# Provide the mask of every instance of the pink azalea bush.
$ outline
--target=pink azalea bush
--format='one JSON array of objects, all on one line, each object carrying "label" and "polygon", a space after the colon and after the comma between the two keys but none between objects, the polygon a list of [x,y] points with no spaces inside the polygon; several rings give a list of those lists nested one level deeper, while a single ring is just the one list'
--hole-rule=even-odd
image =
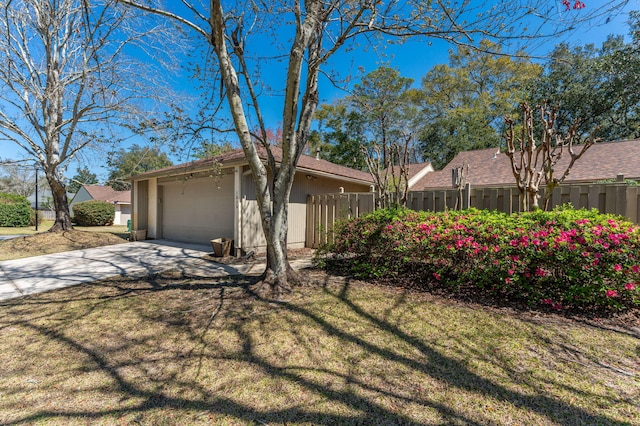
[{"label": "pink azalea bush", "polygon": [[568,206],[549,212],[536,212],[510,215],[474,209],[441,213],[417,212],[403,209],[381,210],[360,218],[336,225],[334,243],[326,249],[353,273],[364,278],[410,277],[414,283],[428,288],[437,287],[455,291],[463,286],[504,299],[525,302],[531,306],[547,306],[553,310],[594,308],[619,310],[640,306],[640,228],[620,217],[600,214],[595,210],[574,210]]}]

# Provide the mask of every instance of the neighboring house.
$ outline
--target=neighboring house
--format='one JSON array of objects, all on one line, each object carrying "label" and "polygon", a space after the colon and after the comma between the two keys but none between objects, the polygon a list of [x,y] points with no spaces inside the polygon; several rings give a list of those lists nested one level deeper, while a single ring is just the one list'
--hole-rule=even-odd
[{"label": "neighboring house", "polygon": [[[242,150],[236,150],[214,157],[144,173],[132,177],[132,202],[133,230],[147,230],[147,237],[198,243],[207,243],[214,238],[232,238],[238,253],[265,250],[265,243],[256,198],[256,188],[246,159]],[[368,173],[331,163],[325,160],[303,155],[299,160],[290,197],[288,224],[288,248],[300,248],[305,246],[307,218],[306,210],[307,196],[312,194],[335,193],[342,189],[346,192],[369,192],[372,184],[372,178]],[[281,160],[281,149],[272,148],[276,161]],[[266,154],[260,149],[262,159],[266,162]]]},{"label": "neighboring house", "polygon": [[[515,179],[512,172],[509,157],[503,152],[496,148],[490,148],[481,150],[461,152],[448,164],[442,170],[427,174],[416,184],[411,188],[417,191],[428,189],[452,188],[452,169],[469,166],[467,181],[473,187],[494,187],[515,186]],[[640,180],[640,140],[628,140],[615,142],[597,143],[590,147],[581,158],[577,160],[564,183],[591,183],[601,180],[614,179],[620,174],[624,175],[625,179]],[[570,160],[570,155],[565,151],[562,158],[555,167],[555,177],[560,178],[564,172]],[[574,152],[578,152],[583,146],[574,146]]]},{"label": "neighboring house", "polygon": [[[425,163],[407,164],[405,167],[407,171],[408,183],[408,189],[410,190],[414,189],[415,185],[421,181],[427,174],[434,172],[434,168],[430,162]],[[393,172],[396,177],[398,177],[401,171],[400,166],[393,166]],[[391,177],[391,173],[389,173],[389,178]]]},{"label": "neighboring house", "polygon": [[114,204],[115,212],[114,224],[119,225],[127,225],[127,221],[131,219],[131,191],[116,191],[112,188],[108,186],[92,185],[83,185],[74,196],[70,203],[71,212],[73,217],[73,206],[80,202],[92,200],[96,200],[105,201]]},{"label": "neighboring house", "polygon": [[[38,191],[38,206],[39,210],[48,209],[53,209],[53,197],[50,189],[46,183],[39,185]],[[32,209],[35,209],[36,196],[35,192],[26,198],[30,203]],[[76,195],[68,192],[67,195],[67,199],[70,200]]]}]

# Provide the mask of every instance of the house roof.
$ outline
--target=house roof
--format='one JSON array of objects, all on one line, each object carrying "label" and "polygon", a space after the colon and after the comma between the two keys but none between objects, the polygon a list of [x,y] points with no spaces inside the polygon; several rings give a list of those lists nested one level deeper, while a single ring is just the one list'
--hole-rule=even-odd
[{"label": "house roof", "polygon": [[[515,179],[512,173],[510,161],[507,155],[496,148],[461,152],[449,163],[442,170],[428,174],[415,185],[414,189],[419,190],[429,188],[452,188],[452,169],[469,165],[469,170],[467,181],[473,186],[515,186]],[[616,178],[619,173],[630,179],[640,178],[640,140],[628,140],[615,142],[597,143],[590,147],[580,159],[576,161],[565,182],[593,182],[599,180]],[[556,176],[560,177],[569,163],[570,157],[566,152],[556,166]],[[574,146],[574,152],[579,152],[581,145]]]},{"label": "house roof", "polygon": [[120,204],[131,204],[131,190],[123,191],[116,191],[109,186],[93,185],[82,185],[85,189],[94,200],[106,201],[112,203],[116,202]]},{"label": "house roof", "polygon": [[[414,185],[422,180],[423,177],[429,173],[434,172],[433,166],[430,162],[421,163],[409,164],[405,165],[407,172],[408,183],[409,189],[412,189]],[[393,166],[391,169],[396,176],[400,174],[400,166]]]},{"label": "house roof", "polygon": [[[209,168],[217,164],[228,166],[248,164],[242,149],[238,149],[213,157],[194,161],[164,168],[136,175],[129,178],[131,180],[137,180],[152,177],[174,175],[192,172]],[[306,155],[301,155],[297,165],[297,170],[300,171],[320,175],[338,177],[343,179],[369,183],[373,182],[371,175],[365,172]],[[280,162],[282,158],[282,150],[278,147],[271,147],[274,156],[276,161]],[[266,162],[267,157],[266,152],[263,148],[259,147],[258,152],[261,159]]]}]

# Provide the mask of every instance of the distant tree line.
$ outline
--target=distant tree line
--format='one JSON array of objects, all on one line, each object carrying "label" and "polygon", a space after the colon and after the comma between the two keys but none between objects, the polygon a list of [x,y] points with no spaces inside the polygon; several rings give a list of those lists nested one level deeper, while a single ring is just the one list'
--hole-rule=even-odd
[{"label": "distant tree line", "polygon": [[575,143],[583,143],[599,127],[597,135],[602,142],[640,137],[640,29],[637,12],[630,15],[631,41],[627,43],[622,35],[612,35],[599,47],[592,44],[572,47],[565,43],[557,45],[544,63],[536,63],[522,52],[513,56],[496,54],[501,48],[485,40],[476,48],[462,46],[450,52],[449,63],[435,66],[422,78],[420,88],[412,87],[413,80],[403,77],[395,68],[383,67],[366,74],[349,95],[331,104],[321,105],[316,115],[316,128],[308,148],[312,155],[319,149],[324,159],[367,171],[367,155],[380,144],[384,145],[392,141],[408,145],[409,162],[431,161],[436,169],[442,168],[460,151],[493,147],[506,149],[503,137],[507,128],[505,117],[520,117],[520,106],[525,103],[532,105],[545,104],[557,113],[556,123],[558,132],[566,132],[575,125]]}]

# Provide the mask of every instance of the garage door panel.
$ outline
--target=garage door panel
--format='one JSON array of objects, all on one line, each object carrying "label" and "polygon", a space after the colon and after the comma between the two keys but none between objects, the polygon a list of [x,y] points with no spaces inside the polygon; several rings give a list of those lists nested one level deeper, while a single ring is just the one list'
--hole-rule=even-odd
[{"label": "garage door panel", "polygon": [[163,184],[162,217],[162,232],[163,238],[180,241],[199,243],[207,243],[213,238],[233,236],[233,180],[231,175],[225,175],[217,181],[207,177],[167,183]]}]

